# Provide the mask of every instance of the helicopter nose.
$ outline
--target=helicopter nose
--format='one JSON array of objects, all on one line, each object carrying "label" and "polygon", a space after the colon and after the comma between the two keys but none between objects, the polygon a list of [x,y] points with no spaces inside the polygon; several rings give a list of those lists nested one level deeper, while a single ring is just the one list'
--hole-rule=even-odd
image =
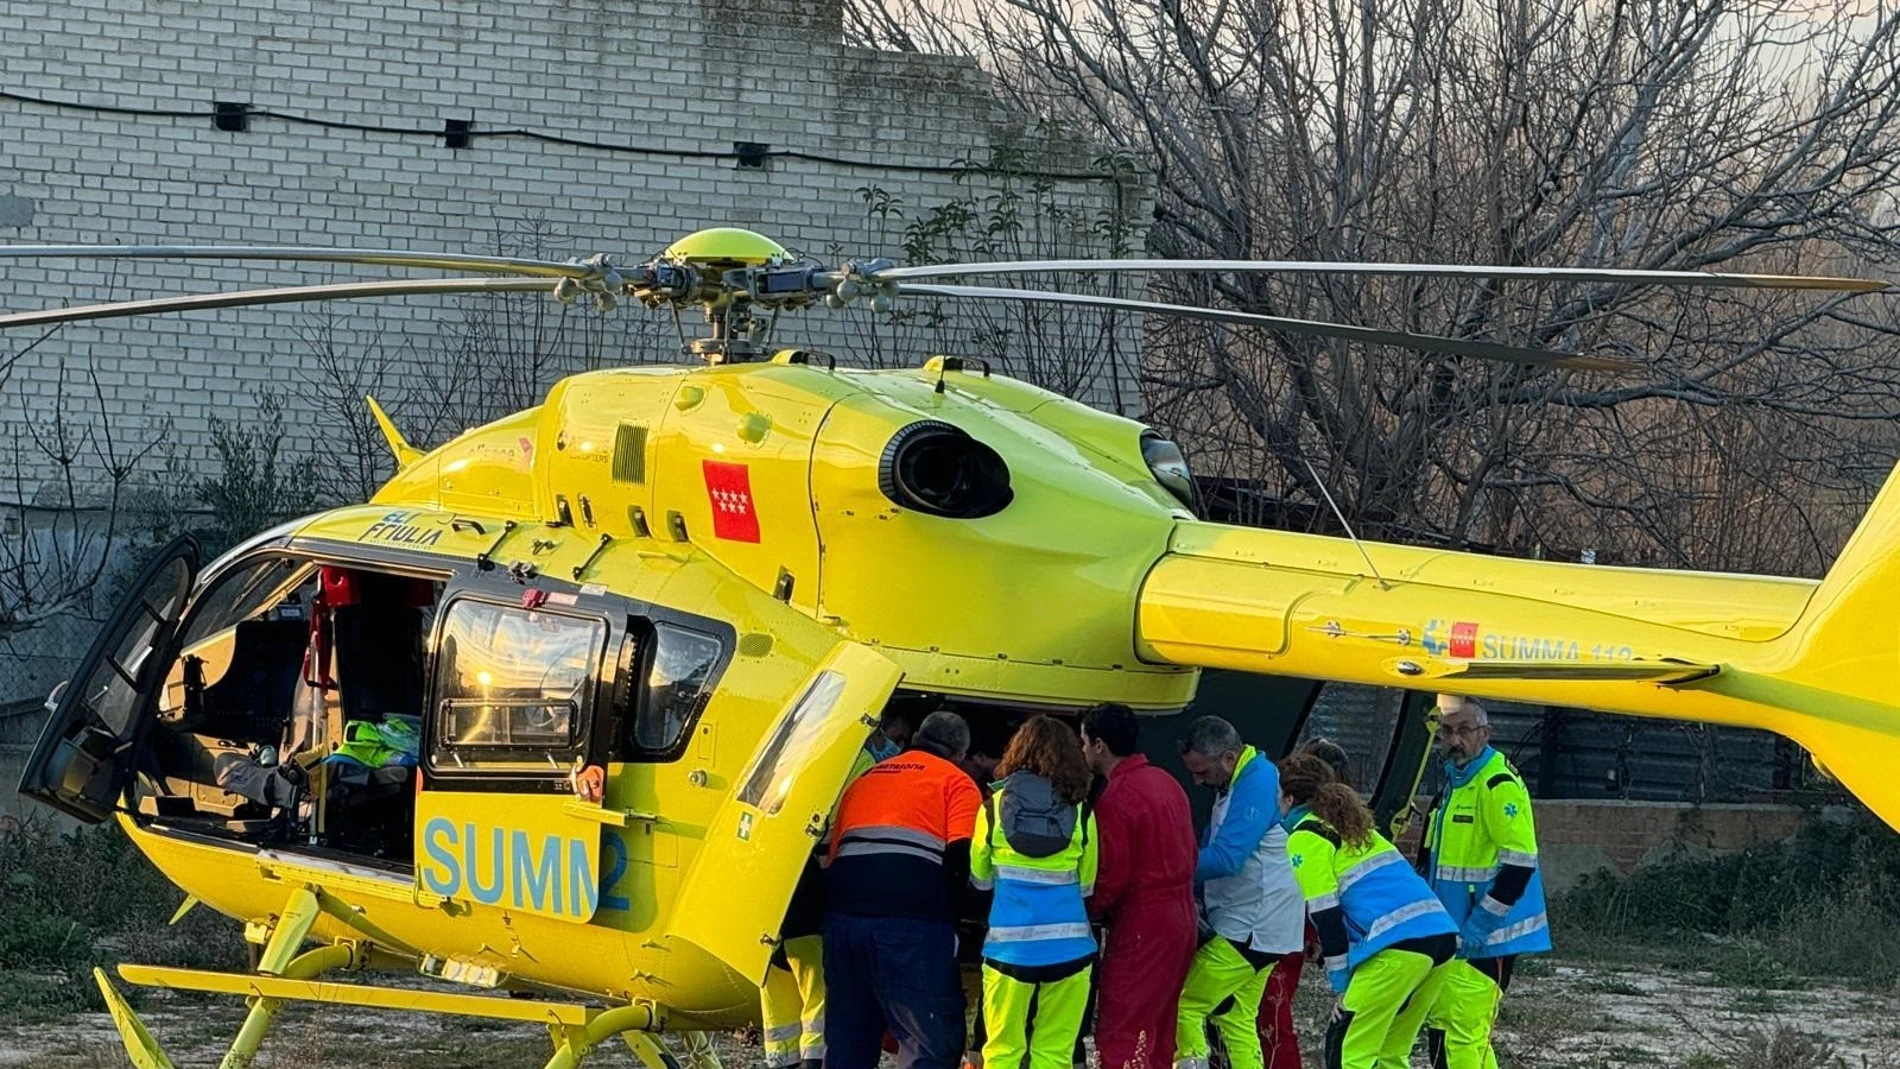
[{"label": "helicopter nose", "polygon": [[1013,498],[1008,465],[996,451],[954,425],[933,419],[910,423],[897,431],[885,446],[879,463],[879,488],[892,503],[934,516],[962,519],[976,519],[994,515],[1009,505]]}]

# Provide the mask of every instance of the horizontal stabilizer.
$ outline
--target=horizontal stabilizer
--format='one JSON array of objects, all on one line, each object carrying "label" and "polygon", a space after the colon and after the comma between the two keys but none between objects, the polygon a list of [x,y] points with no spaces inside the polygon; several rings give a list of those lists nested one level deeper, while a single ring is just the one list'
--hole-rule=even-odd
[{"label": "horizontal stabilizer", "polygon": [[1402,657],[1387,660],[1384,668],[1393,675],[1406,679],[1513,680],[1569,681],[1653,681],[1661,684],[1676,685],[1712,677],[1721,671],[1720,666],[1670,660],[1593,663],[1535,660],[1457,660],[1427,657]]}]

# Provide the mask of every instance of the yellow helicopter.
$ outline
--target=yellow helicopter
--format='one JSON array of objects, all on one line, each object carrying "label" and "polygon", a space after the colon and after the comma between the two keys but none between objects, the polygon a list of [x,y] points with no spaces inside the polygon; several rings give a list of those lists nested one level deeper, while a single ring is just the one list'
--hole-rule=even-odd
[{"label": "yellow helicopter", "polygon": [[[757,1020],[758,994],[792,890],[863,743],[888,712],[952,708],[979,724],[1115,700],[1158,715],[1184,708],[1209,667],[1766,728],[1796,739],[1888,822],[1900,822],[1900,703],[1893,682],[1900,657],[1900,482],[1891,481],[1821,582],[1520,561],[1200,522],[1181,450],[1141,425],[947,356],[904,371],[840,369],[822,354],[766,345],[777,311],[920,296],[1103,305],[1479,358],[1587,369],[1605,361],[1502,344],[1043,290],[945,284],[944,277],[1113,270],[1326,271],[1877,292],[1880,281],[1677,272],[1222,261],[1068,261],[904,267],[873,259],[826,268],[747,230],[692,234],[643,265],[341,250],[183,246],[0,246],[0,259],[83,257],[342,262],[496,275],[302,287],[1,314],[0,327],[307,300],[506,290],[703,309],[712,328],[696,366],[620,368],[577,375],[555,385],[542,404],[420,452],[371,401],[398,468],[369,504],[331,510],[260,535],[203,567],[189,539],[160,552],[61,693],[20,785],[24,793],[91,823],[111,819],[195,903],[244,921],[257,966],[246,975],[122,964],[125,982],[250,996],[251,1011],[223,1064],[247,1065],[286,1001],[404,1009],[546,1023],[558,1069],[617,1036],[654,1067],[674,1062],[653,1036],[730,1028]],[[97,977],[135,1065],[171,1064],[104,973]],[[479,990],[454,994],[334,978],[380,968],[421,972]]]}]

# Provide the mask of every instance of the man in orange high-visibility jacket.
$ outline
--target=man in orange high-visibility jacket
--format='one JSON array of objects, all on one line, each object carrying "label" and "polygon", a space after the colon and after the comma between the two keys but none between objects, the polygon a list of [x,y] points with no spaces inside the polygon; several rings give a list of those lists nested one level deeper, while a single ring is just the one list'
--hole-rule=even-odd
[{"label": "man in orange high-visibility jacket", "polygon": [[828,989],[825,1037],[827,1069],[875,1069],[887,1027],[899,1042],[898,1069],[957,1069],[965,1046],[965,999],[956,958],[956,911],[968,879],[970,842],[981,798],[976,785],[958,765],[971,745],[968,725],[954,713],[936,712],[917,728],[911,748],[868,769],[846,789],[834,820],[827,869],[822,961]]}]

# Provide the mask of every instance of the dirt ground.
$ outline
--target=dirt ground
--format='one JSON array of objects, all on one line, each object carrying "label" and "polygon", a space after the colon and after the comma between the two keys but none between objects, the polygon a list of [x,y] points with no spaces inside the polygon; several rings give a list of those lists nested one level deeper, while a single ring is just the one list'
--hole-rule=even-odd
[{"label": "dirt ground", "polygon": [[[1558,961],[1540,963],[1518,978],[1507,999],[1497,1042],[1502,1065],[1513,1069],[1592,1069],[1627,1066],[1655,1066],[1673,1069],[1900,1069],[1900,997],[1814,983],[1794,990],[1764,990],[1720,984],[1713,974]],[[546,1062],[549,1042],[539,1026],[461,1021],[332,1007],[293,1007],[286,1010],[256,1064],[262,1069],[535,1069]],[[77,1014],[37,1024],[0,1022],[0,1069],[117,1069],[130,1064],[106,1014]],[[179,1068],[215,1066],[244,1012],[237,1002],[154,998],[142,1015]],[[1305,984],[1299,1006],[1308,1065],[1318,1067],[1318,1040],[1330,1003],[1321,984]],[[718,1047],[727,1069],[757,1069],[758,1051],[752,1036],[719,1036]],[[638,1064],[624,1048],[603,1046],[585,1063],[591,1067],[626,1067]]]}]

